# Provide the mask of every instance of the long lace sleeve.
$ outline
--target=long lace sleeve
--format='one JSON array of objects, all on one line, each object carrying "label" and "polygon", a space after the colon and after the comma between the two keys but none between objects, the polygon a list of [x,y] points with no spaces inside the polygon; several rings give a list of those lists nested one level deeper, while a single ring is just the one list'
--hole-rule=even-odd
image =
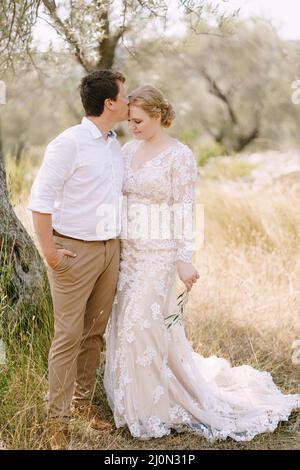
[{"label": "long lace sleeve", "polygon": [[182,149],[178,149],[174,158],[172,169],[172,191],[174,207],[174,219],[175,235],[177,242],[177,255],[176,260],[188,262],[192,262],[193,240],[193,231],[195,211],[195,185],[197,177],[197,167],[194,155],[192,151],[187,146],[183,146]]}]

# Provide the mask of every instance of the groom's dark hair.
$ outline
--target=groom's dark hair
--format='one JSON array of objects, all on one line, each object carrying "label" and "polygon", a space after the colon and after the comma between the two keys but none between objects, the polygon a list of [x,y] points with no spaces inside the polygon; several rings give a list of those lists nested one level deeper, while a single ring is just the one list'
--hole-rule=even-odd
[{"label": "groom's dark hair", "polygon": [[122,73],[109,70],[98,70],[90,73],[82,78],[79,88],[82,102],[87,116],[99,116],[103,113],[104,107],[104,103],[106,99],[116,100],[119,90],[117,81],[124,83],[126,79]]}]

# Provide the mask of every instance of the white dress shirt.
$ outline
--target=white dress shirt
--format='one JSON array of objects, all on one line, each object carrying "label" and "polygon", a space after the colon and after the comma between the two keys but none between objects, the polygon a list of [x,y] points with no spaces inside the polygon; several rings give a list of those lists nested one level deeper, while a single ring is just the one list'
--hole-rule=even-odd
[{"label": "white dress shirt", "polygon": [[52,214],[53,227],[60,233],[74,238],[86,240],[106,240],[117,237],[121,230],[122,191],[123,175],[124,170],[122,150],[114,132],[109,132],[107,142],[101,132],[92,121],[84,117],[81,123],[67,129],[50,142],[46,149],[43,162],[32,187],[28,208],[33,211]]}]

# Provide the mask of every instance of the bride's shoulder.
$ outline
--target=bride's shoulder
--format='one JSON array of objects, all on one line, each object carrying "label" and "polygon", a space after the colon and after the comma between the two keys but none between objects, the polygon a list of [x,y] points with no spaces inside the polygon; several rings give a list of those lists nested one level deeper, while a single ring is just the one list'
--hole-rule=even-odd
[{"label": "bride's shoulder", "polygon": [[188,152],[192,152],[191,148],[188,145],[177,139],[175,139],[175,143],[178,149],[182,151]]},{"label": "bride's shoulder", "polygon": [[175,147],[175,151],[173,152],[172,167],[172,171],[176,174],[180,174],[182,178],[186,177],[195,180],[197,175],[197,164],[196,159],[192,150],[190,147],[182,142],[178,141]]},{"label": "bride's shoulder", "polygon": [[194,154],[191,148],[186,144],[182,142],[177,139],[175,147],[175,151],[174,154],[175,160],[177,159],[182,160],[180,159],[185,159],[194,160],[195,158]]}]

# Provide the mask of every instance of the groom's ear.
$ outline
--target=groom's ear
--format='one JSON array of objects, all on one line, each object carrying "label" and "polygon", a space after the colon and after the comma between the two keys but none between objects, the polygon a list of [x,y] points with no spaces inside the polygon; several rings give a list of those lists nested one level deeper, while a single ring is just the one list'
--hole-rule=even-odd
[{"label": "groom's ear", "polygon": [[113,110],[113,100],[109,99],[105,99],[104,104],[104,106],[108,108],[109,110]]}]

